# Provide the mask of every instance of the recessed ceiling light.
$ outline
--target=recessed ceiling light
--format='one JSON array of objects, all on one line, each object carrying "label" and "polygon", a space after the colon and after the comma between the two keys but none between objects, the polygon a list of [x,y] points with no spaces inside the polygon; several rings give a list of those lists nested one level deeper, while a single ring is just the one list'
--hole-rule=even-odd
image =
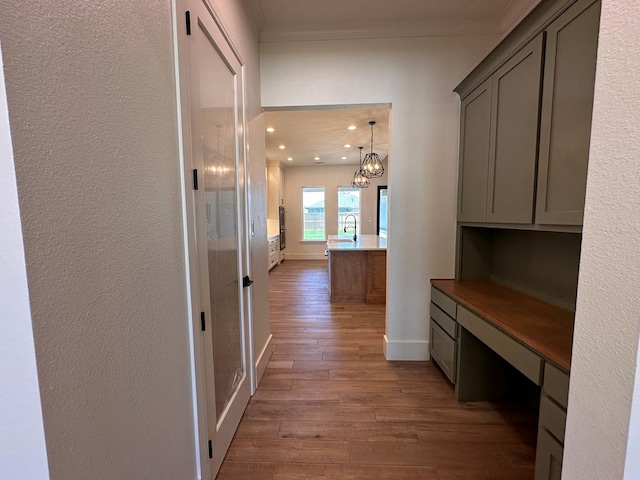
[{"label": "recessed ceiling light", "polygon": [[288,157],[287,160],[289,161],[293,161],[293,158],[292,157]]},{"label": "recessed ceiling light", "polygon": [[346,128],[351,131],[358,129],[357,128],[357,126],[353,125],[351,125]]},{"label": "recessed ceiling light", "polygon": [[266,131],[270,133],[271,133],[275,132],[275,128],[271,127],[266,128]]},{"label": "recessed ceiling light", "polygon": [[316,161],[320,160],[320,157],[316,157],[318,156],[314,157],[315,162]]},{"label": "recessed ceiling light", "polygon": [[282,150],[284,150],[286,148],[285,145],[279,145],[279,146],[278,148]]},{"label": "recessed ceiling light", "polygon": [[344,156],[340,158],[343,160],[347,160],[347,158],[348,157]]},{"label": "recessed ceiling light", "polygon": [[346,144],[345,143],[344,148],[351,148],[351,144]]}]

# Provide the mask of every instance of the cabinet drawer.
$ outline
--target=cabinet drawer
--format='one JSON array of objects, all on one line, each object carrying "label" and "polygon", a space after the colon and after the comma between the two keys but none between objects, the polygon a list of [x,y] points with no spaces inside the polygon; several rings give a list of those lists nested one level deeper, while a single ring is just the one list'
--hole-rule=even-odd
[{"label": "cabinet drawer", "polygon": [[542,385],[542,377],[543,359],[527,348],[498,329],[465,308],[459,305],[458,312],[458,321],[461,325],[517,369],[537,385]]},{"label": "cabinet drawer", "polygon": [[431,301],[437,305],[442,310],[455,320],[456,318],[456,307],[457,305],[455,301],[433,287],[431,289]]},{"label": "cabinet drawer", "polygon": [[457,342],[447,335],[447,333],[434,321],[430,321],[430,353],[432,357],[441,368],[449,380],[455,384],[456,366]]},{"label": "cabinet drawer", "polygon": [[430,308],[430,313],[431,319],[435,320],[438,325],[450,336],[455,339],[457,339],[457,322],[450,317],[437,306],[433,303],[431,303]]},{"label": "cabinet drawer", "polygon": [[564,408],[567,409],[569,388],[569,375],[563,372],[556,367],[548,363],[545,363],[544,376],[543,391]]},{"label": "cabinet drawer", "polygon": [[545,395],[541,396],[539,415],[539,425],[549,431],[560,443],[564,444],[564,439],[566,419],[566,412],[560,407]]}]

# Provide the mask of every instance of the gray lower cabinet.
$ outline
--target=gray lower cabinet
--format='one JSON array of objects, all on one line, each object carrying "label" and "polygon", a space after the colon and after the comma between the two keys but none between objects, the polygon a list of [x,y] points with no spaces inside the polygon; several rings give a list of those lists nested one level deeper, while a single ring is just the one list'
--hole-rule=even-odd
[{"label": "gray lower cabinet", "polygon": [[500,68],[492,77],[492,91],[491,136],[489,160],[487,207],[486,221],[493,223],[519,223],[530,224],[533,220],[535,183],[542,67],[543,34],[539,34],[535,39],[530,42]]},{"label": "gray lower cabinet", "polygon": [[460,164],[458,194],[458,221],[469,222],[484,222],[486,218],[487,183],[491,122],[491,79],[489,79],[463,100],[461,104],[460,135]]},{"label": "gray lower cabinet", "polygon": [[430,324],[430,354],[432,358],[440,367],[449,380],[455,384],[457,347],[457,342],[444,331],[432,317]]},{"label": "gray lower cabinet", "polygon": [[569,375],[550,364],[546,362],[540,405],[538,434],[536,454],[535,480],[561,480],[564,437],[565,433],[566,415],[569,381]]},{"label": "gray lower cabinet", "polygon": [[535,480],[561,480],[562,464],[563,449],[562,445],[545,430],[539,430],[536,453]]},{"label": "gray lower cabinet", "polygon": [[535,224],[581,225],[583,217],[589,152],[600,13],[600,1],[590,0],[579,0],[547,28],[547,34],[540,134],[540,147]]},{"label": "gray lower cabinet", "polygon": [[432,287],[431,292],[430,318],[429,331],[430,336],[429,347],[430,355],[433,361],[439,366],[450,381],[455,384],[456,380],[457,363],[458,331],[458,324],[456,320],[457,303],[449,297],[438,290]]}]

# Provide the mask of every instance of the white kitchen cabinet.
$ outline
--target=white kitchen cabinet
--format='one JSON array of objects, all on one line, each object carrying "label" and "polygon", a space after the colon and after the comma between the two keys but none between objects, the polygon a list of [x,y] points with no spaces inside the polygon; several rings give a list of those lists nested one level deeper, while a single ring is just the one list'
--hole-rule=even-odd
[{"label": "white kitchen cabinet", "polygon": [[268,205],[267,214],[267,218],[272,219],[278,219],[279,215],[279,206],[284,205],[284,171],[278,162],[273,162],[269,161],[267,167]]},{"label": "white kitchen cabinet", "polygon": [[268,238],[268,269],[270,270],[277,265],[280,261],[280,260],[279,234]]}]

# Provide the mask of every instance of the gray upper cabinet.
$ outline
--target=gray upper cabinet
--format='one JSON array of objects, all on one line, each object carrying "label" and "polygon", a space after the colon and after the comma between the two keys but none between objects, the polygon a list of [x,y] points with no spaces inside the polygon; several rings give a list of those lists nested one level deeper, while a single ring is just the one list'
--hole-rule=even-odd
[{"label": "gray upper cabinet", "polygon": [[493,223],[532,223],[533,219],[538,136],[542,64],[543,34],[539,35],[502,66],[492,77],[492,89],[491,136],[489,160],[487,207],[486,221]]},{"label": "gray upper cabinet", "polygon": [[547,29],[540,137],[540,146],[535,223],[554,225],[582,225],[589,151],[600,11],[600,1],[588,0],[579,0],[552,23]]},{"label": "gray upper cabinet", "polygon": [[491,86],[490,79],[481,85],[463,100],[461,104],[460,157],[460,164],[458,194],[458,220],[464,222],[484,222],[486,218],[486,204],[488,165],[491,123]]}]

